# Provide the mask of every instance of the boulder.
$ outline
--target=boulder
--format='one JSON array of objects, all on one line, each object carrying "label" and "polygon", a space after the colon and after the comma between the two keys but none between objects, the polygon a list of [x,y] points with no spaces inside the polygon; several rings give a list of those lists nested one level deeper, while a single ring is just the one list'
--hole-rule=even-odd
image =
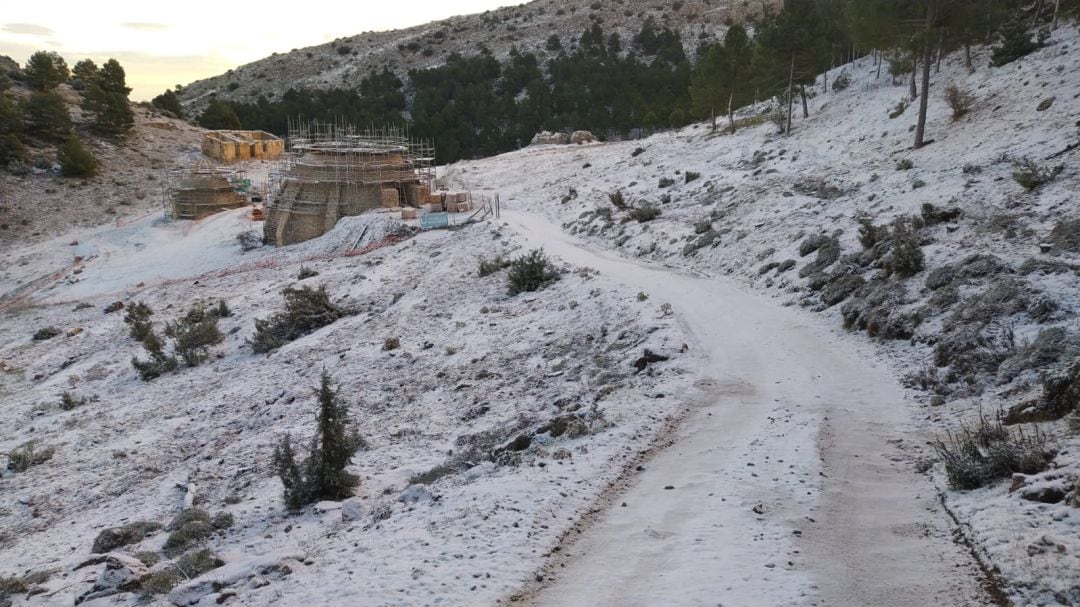
[{"label": "boulder", "polygon": [[139,584],[150,572],[148,567],[134,557],[118,553],[109,553],[102,558],[106,566],[99,575],[91,589],[76,599],[74,604],[78,605],[85,601],[113,595],[135,589]]},{"label": "boulder", "polygon": [[536,134],[531,141],[531,145],[566,145],[569,141],[569,136],[564,133],[555,133],[548,131],[543,131]]},{"label": "boulder", "polygon": [[353,497],[341,502],[340,507],[342,522],[352,522],[361,520],[366,515],[366,510],[361,499]]},{"label": "boulder", "polygon": [[407,504],[417,503],[423,501],[428,501],[432,499],[432,495],[428,489],[422,485],[412,485],[399,495],[398,501]]},{"label": "boulder", "polygon": [[596,141],[596,137],[589,131],[575,131],[570,137],[569,142],[572,144],[592,143]]}]

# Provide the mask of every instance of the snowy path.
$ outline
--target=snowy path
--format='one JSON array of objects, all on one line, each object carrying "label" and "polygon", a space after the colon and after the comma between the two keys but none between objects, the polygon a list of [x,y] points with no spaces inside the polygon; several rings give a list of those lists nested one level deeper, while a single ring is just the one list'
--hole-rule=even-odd
[{"label": "snowy path", "polygon": [[578,536],[569,538],[548,570],[547,579],[530,597],[534,605],[722,605],[726,606],[819,605],[878,605],[991,605],[979,586],[977,571],[966,552],[954,544],[932,485],[914,473],[897,444],[909,431],[909,404],[889,372],[815,319],[744,291],[725,279],[701,279],[577,245],[555,225],[531,213],[506,212],[503,218],[534,245],[577,265],[589,266],[661,302],[670,302],[698,341],[688,345],[714,388],[689,412],[670,447],[658,453]]}]

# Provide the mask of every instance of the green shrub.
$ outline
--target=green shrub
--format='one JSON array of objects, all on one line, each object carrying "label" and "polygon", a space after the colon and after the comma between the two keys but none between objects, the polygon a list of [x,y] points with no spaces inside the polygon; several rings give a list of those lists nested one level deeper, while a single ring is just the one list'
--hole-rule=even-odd
[{"label": "green shrub", "polygon": [[889,262],[889,268],[892,273],[902,278],[911,277],[924,269],[924,255],[919,244],[919,237],[909,218],[899,216],[894,222],[892,233],[892,256]]},{"label": "green shrub", "polygon": [[697,172],[689,171],[684,172],[685,183],[690,183],[700,178],[701,174]]},{"label": "green shrub", "polygon": [[899,171],[905,171],[910,170],[914,167],[914,163],[910,159],[906,159],[899,160],[895,168]]},{"label": "green shrub", "polygon": [[535,249],[524,255],[517,257],[511,262],[508,277],[508,291],[511,296],[524,292],[532,292],[542,289],[552,282],[558,280],[559,275],[556,269],[547,258],[542,249]]},{"label": "green shrub", "polygon": [[675,184],[675,180],[671,178],[665,177],[661,177],[658,183],[658,186],[661,190],[672,186]]},{"label": "green shrub", "polygon": [[92,153],[83,146],[81,140],[72,134],[58,150],[57,155],[64,177],[93,177],[97,171],[97,162]]},{"label": "green shrub", "polygon": [[348,427],[348,408],[331,385],[331,379],[327,373],[323,372],[318,393],[319,405],[315,435],[312,440],[308,457],[302,464],[298,461],[288,434],[275,447],[273,457],[274,468],[284,487],[284,500],[288,508],[294,510],[321,499],[340,500],[349,497],[358,483],[358,478],[344,471],[354,452],[362,442]]},{"label": "green shrub", "polygon": [[234,109],[228,104],[215,98],[211,100],[208,106],[197,119],[198,125],[204,128],[215,130],[233,130],[241,128],[241,123]]},{"label": "green shrub", "polygon": [[620,210],[627,210],[629,206],[626,201],[621,190],[617,190],[608,195],[609,200],[614,207]]},{"label": "green shrub", "polygon": [[159,523],[147,521],[138,521],[121,526],[104,529],[95,538],[91,551],[96,554],[100,554],[110,552],[118,548],[142,541],[145,537],[158,530],[162,527]]},{"label": "green shrub", "polygon": [[319,275],[319,272],[317,271],[302,265],[299,270],[297,277],[297,280],[306,280],[304,279],[315,277]]},{"label": "green shrub", "polygon": [[386,338],[382,347],[383,351],[390,351],[395,350],[401,348],[400,339],[395,337]]},{"label": "green shrub", "polygon": [[964,490],[978,489],[997,480],[1007,478],[1014,473],[1033,474],[1043,471],[1052,459],[1054,453],[1047,448],[1046,437],[1036,427],[1030,435],[1021,431],[1011,432],[998,420],[989,420],[981,413],[977,425],[971,428],[963,426],[957,434],[949,433],[946,439],[937,441],[933,446],[944,464],[949,484],[953,489]]},{"label": "green shrub", "polygon": [[889,230],[887,225],[875,226],[870,217],[864,215],[857,218],[859,225],[858,236],[860,244],[867,250],[874,248],[878,243],[883,241],[889,237]]},{"label": "green shrub", "polygon": [[72,410],[86,403],[87,399],[84,397],[76,397],[70,392],[66,391],[62,393],[59,405],[60,409],[66,411]]},{"label": "green shrub", "polygon": [[648,204],[644,204],[629,211],[628,216],[640,223],[645,223],[653,220],[657,218],[661,215],[661,211],[658,207]]},{"label": "green shrub", "polygon": [[499,256],[492,260],[488,260],[481,258],[478,265],[478,275],[481,277],[486,277],[510,266],[510,262]]},{"label": "green shrub", "polygon": [[1002,27],[998,47],[993,47],[990,66],[999,67],[1012,62],[1037,50],[1040,45],[1032,39],[1031,35],[1021,21],[1017,20]]},{"label": "green shrub", "polygon": [[36,341],[43,341],[51,339],[61,334],[61,332],[58,328],[51,326],[38,329],[33,335],[31,340]]},{"label": "green shrub", "polygon": [[266,353],[274,350],[285,344],[326,326],[347,315],[349,312],[332,303],[324,286],[317,289],[306,287],[300,289],[286,288],[282,291],[285,301],[285,310],[277,313],[267,319],[255,321],[255,332],[250,342],[255,353]]},{"label": "green shrub", "polygon": [[215,310],[209,310],[200,303],[192,307],[187,314],[176,321],[166,325],[164,331],[165,335],[173,340],[173,351],[189,367],[194,367],[206,361],[209,355],[209,348],[222,342],[224,338],[217,326],[218,316]]},{"label": "green shrub", "polygon": [[852,81],[850,76],[847,71],[843,71],[834,79],[832,87],[835,92],[841,92],[850,87]]},{"label": "green shrub", "polygon": [[55,447],[38,448],[35,441],[29,441],[7,453],[9,459],[8,468],[13,471],[19,473],[27,471],[31,467],[42,464],[52,459],[55,453]]},{"label": "green shrub", "polygon": [[163,93],[153,98],[151,102],[154,106],[163,111],[171,114],[178,119],[184,119],[184,113],[180,101],[174,91],[167,90]]},{"label": "green shrub", "polygon": [[169,528],[171,532],[163,546],[163,551],[166,556],[175,557],[204,542],[212,536],[215,530],[211,517],[206,511],[199,508],[188,508],[182,512],[170,523]]},{"label": "green shrub", "polygon": [[1023,158],[1015,162],[1013,176],[1014,180],[1028,191],[1033,191],[1054,180],[1064,169],[1063,165],[1052,166],[1038,164],[1029,158]]},{"label": "green shrub", "polygon": [[130,336],[141,344],[153,334],[152,325],[150,318],[153,313],[152,309],[142,301],[129,305],[126,309],[124,318],[124,322],[129,325]]}]

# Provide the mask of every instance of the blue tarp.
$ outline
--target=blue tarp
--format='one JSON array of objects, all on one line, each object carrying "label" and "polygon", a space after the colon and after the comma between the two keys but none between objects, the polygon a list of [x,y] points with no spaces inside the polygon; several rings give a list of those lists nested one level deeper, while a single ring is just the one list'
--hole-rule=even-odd
[{"label": "blue tarp", "polygon": [[429,213],[420,216],[420,227],[423,229],[428,229],[448,227],[449,225],[449,217],[448,213]]}]

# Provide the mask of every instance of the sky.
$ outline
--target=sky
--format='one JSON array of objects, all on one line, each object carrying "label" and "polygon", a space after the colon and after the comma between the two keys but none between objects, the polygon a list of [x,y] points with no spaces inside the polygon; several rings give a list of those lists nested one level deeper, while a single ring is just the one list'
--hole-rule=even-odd
[{"label": "sky", "polygon": [[184,2],[133,2],[66,0],[43,2],[9,0],[0,11],[0,55],[8,55],[22,65],[37,50],[57,51],[70,66],[87,57],[99,64],[114,57],[125,69],[132,100],[146,100],[177,84],[186,84],[270,55],[365,32],[403,28],[453,16],[484,11],[516,3],[512,0],[395,0],[391,2],[359,0],[311,5],[301,2],[286,3],[270,0],[258,2],[195,0]]}]

